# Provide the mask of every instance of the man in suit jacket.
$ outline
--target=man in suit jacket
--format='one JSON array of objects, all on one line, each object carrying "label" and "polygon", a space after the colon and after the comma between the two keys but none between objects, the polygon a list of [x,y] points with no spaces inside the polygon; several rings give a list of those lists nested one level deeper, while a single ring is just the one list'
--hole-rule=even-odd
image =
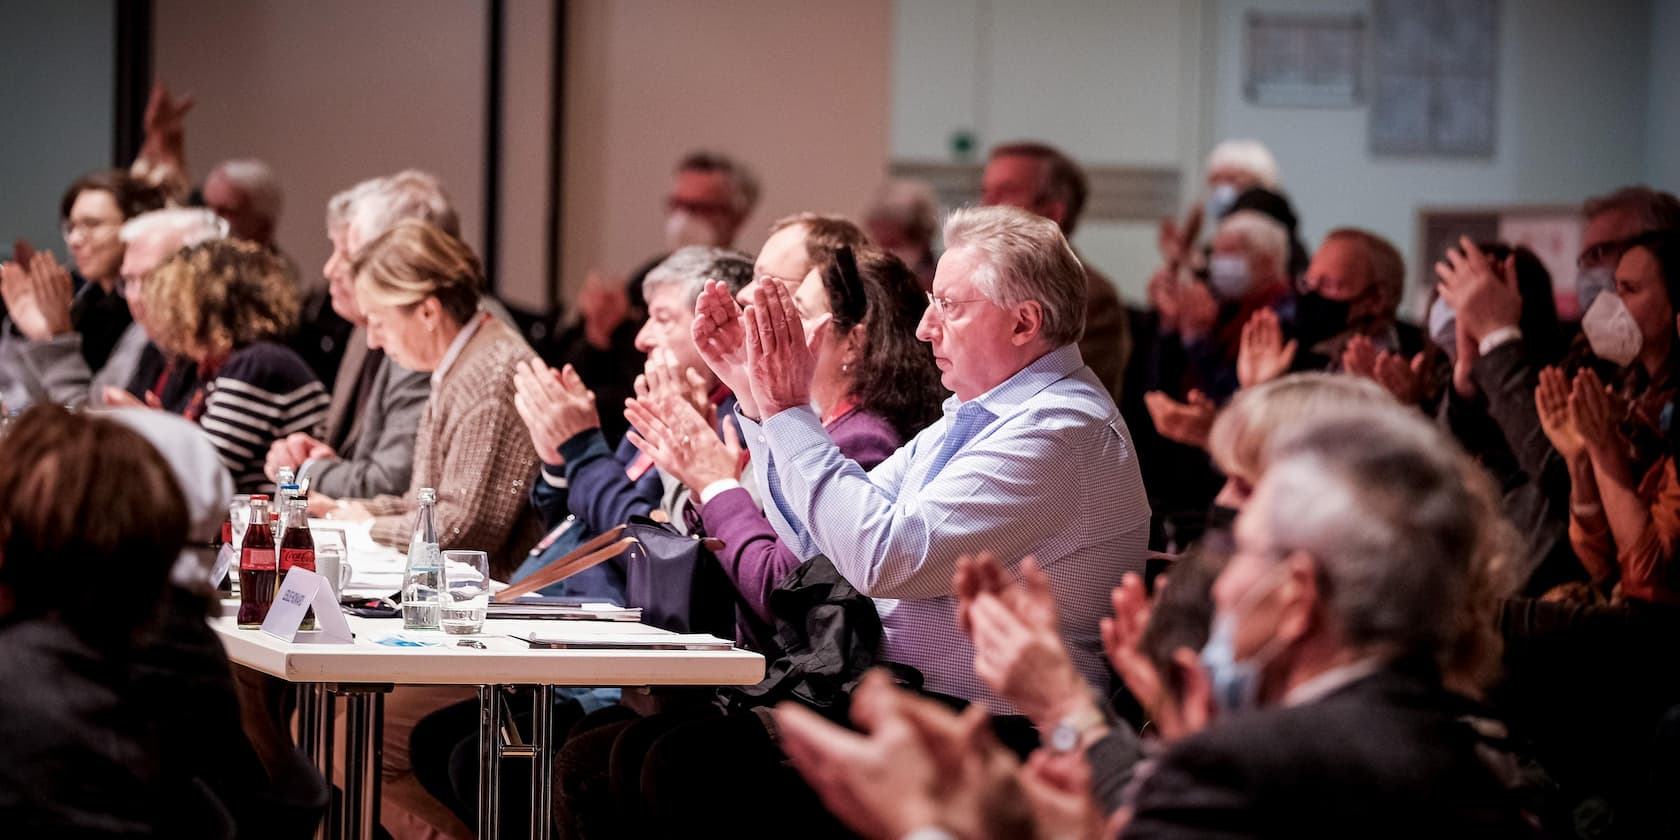
[{"label": "man in suit jacket", "polygon": [[1467,460],[1422,419],[1379,407],[1331,417],[1302,428],[1280,443],[1254,495],[1236,522],[1236,551],[1213,587],[1215,616],[1211,638],[1201,654],[1220,715],[1212,727],[1178,742],[1142,777],[1125,837],[1532,836],[1499,775],[1478,755],[1479,736],[1463,719],[1472,704],[1443,687],[1443,667],[1461,676],[1466,668],[1449,653],[1461,650],[1469,615],[1485,616],[1491,605],[1472,603],[1490,554],[1486,521],[1497,520],[1497,500],[1466,486]]},{"label": "man in suit jacket", "polygon": [[453,215],[437,218],[430,203],[402,201],[390,178],[374,178],[336,195],[328,203],[327,228],[334,249],[325,266],[333,311],[353,325],[334,383],[324,440],[297,433],[273,444],[265,468],[272,479],[283,465],[297,469],[299,482],[307,477],[310,489],[330,498],[364,498],[406,492],[410,483],[417,429],[431,389],[427,374],[398,367],[380,350],[367,348],[365,318],[355,302],[353,264],[355,254],[399,219],[414,216],[442,225]]}]

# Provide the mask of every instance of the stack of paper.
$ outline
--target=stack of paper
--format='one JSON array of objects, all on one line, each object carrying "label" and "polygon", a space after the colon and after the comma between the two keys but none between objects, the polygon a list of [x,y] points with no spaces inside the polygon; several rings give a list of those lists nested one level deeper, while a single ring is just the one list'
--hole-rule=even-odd
[{"label": "stack of paper", "polygon": [[617,621],[638,622],[641,617],[641,608],[627,608],[608,603],[550,603],[520,600],[512,603],[490,603],[488,617],[498,619],[543,619]]},{"label": "stack of paper", "polygon": [[578,632],[563,625],[552,630],[542,629],[533,631],[528,640],[534,647],[544,647],[588,649],[687,650],[730,650],[733,646],[731,641],[706,634]]}]

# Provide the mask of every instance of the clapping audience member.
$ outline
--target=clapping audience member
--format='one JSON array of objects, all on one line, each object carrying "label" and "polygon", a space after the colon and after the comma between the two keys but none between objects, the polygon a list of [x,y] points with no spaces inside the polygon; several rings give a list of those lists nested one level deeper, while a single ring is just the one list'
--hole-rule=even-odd
[{"label": "clapping audience member", "polygon": [[1397,352],[1409,357],[1423,346],[1418,330],[1397,320],[1396,312],[1404,290],[1404,262],[1398,250],[1384,238],[1357,228],[1339,228],[1328,233],[1310,263],[1295,297],[1293,311],[1280,313],[1282,321],[1288,326],[1299,349],[1291,370],[1342,370],[1348,344],[1357,336],[1364,336],[1375,350]]},{"label": "clapping audience member", "polygon": [[1634,239],[1617,263],[1615,290],[1601,293],[1594,308],[1614,305],[1620,321],[1613,348],[1597,326],[1589,326],[1588,338],[1614,360],[1630,364],[1618,390],[1610,391],[1590,368],[1580,370],[1571,382],[1555,367],[1542,372],[1536,395],[1537,408],[1547,436],[1568,465],[1571,478],[1569,539],[1599,590],[1608,590],[1613,600],[1631,599],[1669,604],[1680,603],[1680,580],[1673,568],[1675,542],[1680,541],[1680,483],[1676,479],[1670,438],[1658,431],[1659,417],[1674,396],[1673,359],[1677,320],[1672,300],[1680,299],[1680,235],[1650,234]]},{"label": "clapping audience member", "polygon": [[749,304],[757,286],[767,280],[774,280],[785,286],[790,293],[799,287],[810,271],[828,265],[839,247],[849,247],[857,251],[869,243],[868,237],[859,227],[843,217],[809,212],[799,212],[772,222],[768,237],[753,261],[752,283],[736,292],[736,300],[743,307]]},{"label": "clapping audience member", "polygon": [[[820,419],[842,455],[867,470],[880,463],[937,417],[941,391],[931,352],[913,334],[928,303],[915,278],[897,257],[874,251],[853,252],[845,247],[829,265],[811,270],[794,295],[794,303],[808,335],[826,320],[825,339],[811,348],[815,357],[811,391]],[[684,400],[632,401],[632,439],[664,471],[699,492],[701,525],[707,534],[724,541],[718,558],[743,597],[767,627],[771,621],[769,592],[803,560],[781,541],[753,498],[739,484],[741,446],[737,441],[720,441],[710,421]],[[727,381],[741,385],[743,371],[729,371]]]},{"label": "clapping audience member", "polygon": [[144,283],[144,325],[162,351],[189,360],[194,379],[181,414],[200,425],[218,449],[240,492],[259,492],[268,484],[262,472],[263,457],[271,443],[294,432],[314,429],[323,419],[328,399],[324,389],[297,355],[276,341],[288,331],[296,316],[296,294],[272,253],[250,243],[223,238],[187,248],[156,269]]},{"label": "clapping audience member", "polygon": [[[1008,708],[972,672],[972,648],[955,629],[957,603],[950,582],[958,557],[989,547],[1010,558],[1036,555],[1051,581],[1069,628],[1093,627],[1105,593],[1125,570],[1141,570],[1149,512],[1124,422],[1073,346],[1084,314],[1084,273],[1054,223],[1008,207],[955,212],[945,227],[946,251],[917,337],[930,343],[945,386],[954,392],[942,418],[869,473],[842,456],[810,407],[813,361],[791,297],[779,284],[760,287],[745,314],[714,288],[702,296],[695,321],[696,342],[714,370],[744,372],[759,415],[741,420],[755,468],[775,503],[764,505],[781,538],[802,557],[823,553],[858,591],[876,597],[885,630],[881,658],[920,670],[927,688],[1005,712]],[[1095,686],[1107,684],[1095,634],[1074,629],[1067,641],[1083,677]],[[1071,483],[1082,491],[1070,496],[1056,490]],[[826,339],[827,324],[818,324],[817,341]]]},{"label": "clapping audience member", "polygon": [[[101,368],[90,368],[82,350],[84,343],[79,331],[56,335],[44,341],[30,341],[21,347],[21,360],[32,380],[44,391],[46,401],[62,405],[103,404],[106,388],[142,397],[151,390],[161,406],[180,410],[179,397],[170,392],[167,360],[151,341],[145,328],[143,285],[149,273],[181,249],[226,236],[226,223],[203,209],[171,208],[140,214],[123,225],[120,234],[124,244],[121,267],[121,295],[132,318]],[[45,296],[31,296],[13,305],[14,313],[48,305]],[[56,316],[32,313],[55,318],[68,317],[67,300],[60,299]],[[176,377],[176,384],[185,385],[184,377]],[[167,393],[171,401],[162,401]]]},{"label": "clapping audience member", "polygon": [[119,232],[125,221],[162,206],[161,195],[117,170],[86,174],[71,184],[60,201],[60,221],[75,273],[64,270],[49,251],[15,255],[16,261],[0,264],[0,295],[5,303],[0,316],[0,401],[15,409],[52,399],[47,387],[23,358],[30,348],[44,344],[74,344],[88,370],[100,370],[119,352],[118,365],[132,364],[133,344],[118,346],[132,318],[118,288],[125,247]]},{"label": "clapping audience member", "polygon": [[357,305],[353,265],[359,251],[403,218],[418,218],[451,233],[455,215],[439,191],[405,189],[405,183],[424,187],[423,180],[382,177],[366,180],[334,196],[327,205],[326,228],[333,249],[323,268],[333,310],[353,326],[332,386],[324,432],[319,437],[302,431],[275,442],[267,454],[264,473],[275,479],[281,466],[294,468],[296,479],[321,496],[360,498],[405,492],[412,474],[416,433],[431,389],[428,375],[399,366],[382,349],[368,348],[366,318]]}]

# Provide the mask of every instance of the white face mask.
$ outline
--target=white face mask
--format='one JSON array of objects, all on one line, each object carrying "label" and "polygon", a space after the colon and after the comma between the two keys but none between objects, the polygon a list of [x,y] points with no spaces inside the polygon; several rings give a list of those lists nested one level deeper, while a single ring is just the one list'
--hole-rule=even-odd
[{"label": "white face mask", "polygon": [[1642,335],[1636,321],[1619,295],[1611,290],[1598,295],[1581,320],[1581,327],[1595,355],[1620,367],[1625,367],[1637,357],[1642,345]]},{"label": "white face mask", "polygon": [[1251,278],[1247,259],[1240,255],[1226,255],[1214,254],[1209,261],[1209,283],[1215,293],[1225,301],[1234,301],[1240,299],[1250,288]]},{"label": "white face mask", "polygon": [[1456,311],[1445,298],[1437,296],[1430,306],[1428,313],[1428,329],[1430,338],[1441,348],[1450,360],[1456,361],[1457,352]]},{"label": "white face mask", "polygon": [[1217,183],[1210,188],[1204,211],[1204,224],[1212,224],[1222,217],[1234,204],[1238,196],[1238,191],[1234,184],[1227,183]]},{"label": "white face mask", "polygon": [[676,210],[668,216],[665,228],[665,241],[667,249],[673,251],[686,246],[694,245],[713,246],[718,245],[718,235],[711,225],[702,218],[685,210]]}]

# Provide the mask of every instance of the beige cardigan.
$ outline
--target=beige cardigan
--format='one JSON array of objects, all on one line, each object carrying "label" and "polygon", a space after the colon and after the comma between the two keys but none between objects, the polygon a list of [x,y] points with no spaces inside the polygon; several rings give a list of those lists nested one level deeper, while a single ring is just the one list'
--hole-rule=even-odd
[{"label": "beige cardigan", "polygon": [[540,523],[528,500],[531,483],[537,477],[537,457],[513,402],[515,365],[536,355],[519,334],[499,320],[485,320],[432,391],[422,415],[415,442],[413,472],[409,492],[403,496],[383,495],[363,501],[374,517],[371,536],[379,542],[405,551],[412,536],[418,489],[431,486],[437,490],[436,521],[441,548],[482,549],[490,555],[493,575],[503,580],[541,536]]}]

